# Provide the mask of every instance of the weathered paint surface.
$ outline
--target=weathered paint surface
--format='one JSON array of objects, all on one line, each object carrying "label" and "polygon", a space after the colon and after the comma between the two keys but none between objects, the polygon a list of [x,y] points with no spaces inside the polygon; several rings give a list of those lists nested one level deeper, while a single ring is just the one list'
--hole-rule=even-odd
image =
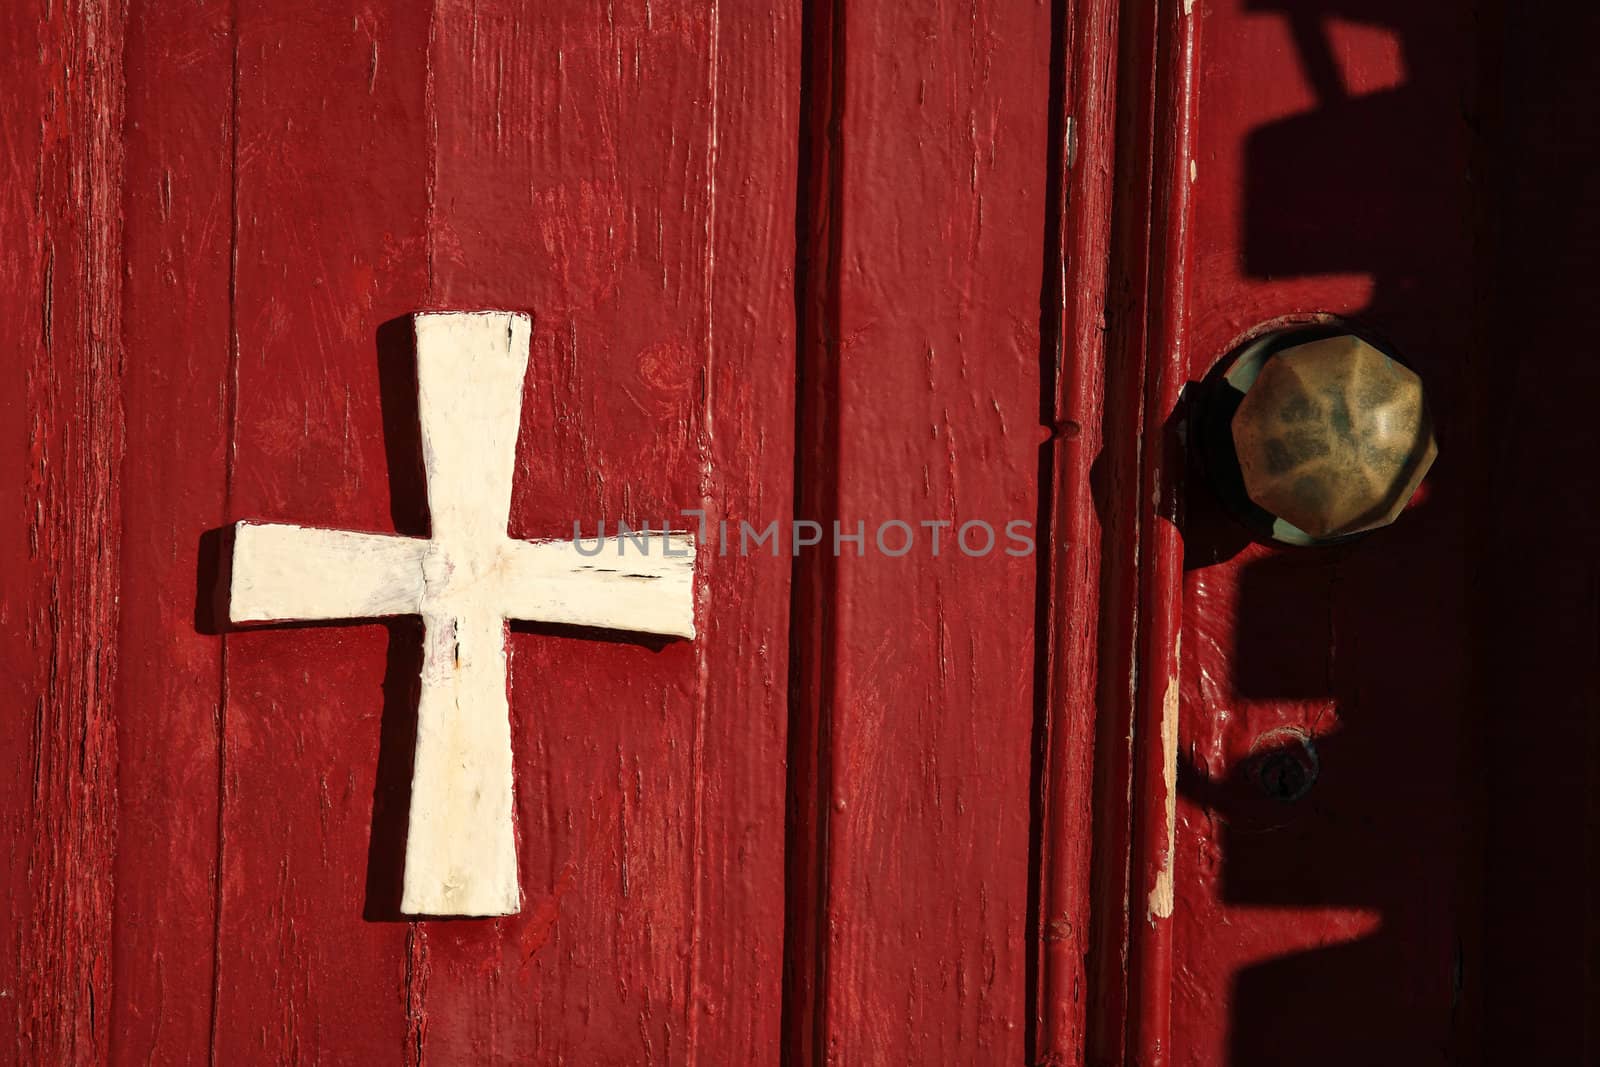
[{"label": "weathered paint surface", "polygon": [[[511,524],[513,536],[570,536],[571,528],[544,527],[552,515],[658,524],[681,507],[704,507],[708,520],[761,516],[786,521],[793,501],[793,219],[800,21],[793,5],[536,5],[448,1],[436,5],[429,45],[433,131],[429,297],[435,306],[525,306],[536,322],[531,359],[548,385],[527,397]],[[512,671],[543,682],[513,692],[520,831],[549,845],[524,852],[525,917],[520,923],[424,925],[411,961],[423,981],[424,1055],[446,1063],[498,1055],[511,1061],[626,1062],[760,1060],[777,1040],[783,903],[782,844],[788,563],[762,555],[705,558],[699,636],[663,647],[571,640],[540,632],[512,633]]]},{"label": "weathered paint surface", "polygon": [[1117,690],[1103,666],[1115,659],[1103,653],[1102,623],[1120,610],[1116,597],[1103,599],[1104,537],[1112,539],[1112,560],[1120,543],[1119,516],[1103,506],[1111,469],[1108,463],[1106,306],[1118,118],[1117,75],[1120,12],[1116,0],[1096,0],[1073,7],[1073,16],[1057,29],[1059,107],[1051,117],[1050,174],[1057,182],[1048,212],[1042,335],[1048,389],[1045,410],[1052,431],[1044,456],[1048,555],[1042,560],[1043,630],[1038,636],[1045,709],[1036,750],[1040,753],[1037,929],[1032,931],[1038,956],[1033,1057],[1045,1065],[1081,1063],[1091,1028],[1091,991],[1111,986],[1123,963],[1120,925],[1112,943],[1106,924],[1092,922],[1094,896],[1125,901],[1121,879],[1094,878],[1116,864],[1095,861],[1097,812],[1107,808],[1103,785],[1117,776],[1097,772],[1097,763],[1120,759],[1114,714],[1100,714]]},{"label": "weathered paint surface", "polygon": [[308,525],[426,535],[413,357],[402,316],[417,308],[505,306],[532,314],[534,326],[508,532],[523,541],[570,537],[574,520],[684,525],[677,508],[786,521],[792,504],[793,265],[799,25],[794,7],[309,3],[134,3],[9,5],[5,13],[7,364],[24,389],[4,392],[6,468],[33,473],[4,480],[4,666],[27,708],[0,725],[15,759],[4,777],[5,901],[15,931],[0,939],[3,1057],[24,1061],[755,1062],[777,1044],[781,984],[787,561],[763,556],[706,560],[695,642],[616,640],[516,623],[509,638],[517,797],[524,910],[501,922],[407,923],[398,910],[422,635],[407,622],[226,632],[224,529],[241,517],[291,517]]},{"label": "weathered paint surface", "polygon": [[[1593,366],[1554,353],[1585,332],[1558,293],[1594,229],[1594,212],[1555,207],[1593,145],[1553,118],[1556,98],[1587,95],[1593,65],[1556,63],[1554,80],[1534,69],[1585,34],[1569,24],[1557,46],[1547,19],[1491,4],[1476,22],[1450,4],[1197,2],[1133,7],[1123,19],[1106,361],[1104,443],[1091,491],[1102,512],[1098,678],[1086,1050],[1061,1041],[1046,1050],[1063,1063],[1345,1063],[1380,1056],[1412,1062],[1576,1062],[1593,1057],[1593,907],[1575,907],[1571,881],[1527,873],[1587,870],[1596,766],[1591,694],[1595,627],[1582,476],[1592,472],[1553,459],[1593,450],[1593,420],[1577,412]],[[1325,320],[1343,315],[1403,352],[1436,398],[1442,458],[1422,496],[1396,526],[1357,543],[1308,553],[1253,544],[1211,495],[1188,441],[1197,387],[1219,360],[1263,326]],[[1058,655],[1074,648],[1073,616],[1057,611],[1051,636]],[[1075,974],[1071,949],[1057,954],[1057,973]],[[1531,1036],[1515,1019],[1550,1018]],[[1560,496],[1559,519],[1534,499]],[[1537,705],[1538,724],[1508,710]],[[1548,744],[1568,753],[1555,771]]]},{"label": "weathered paint surface", "polygon": [[[1584,1062],[1593,1058],[1595,746],[1592,469],[1557,460],[1594,452],[1588,315],[1570,287],[1593,268],[1592,128],[1594,15],[1437,3],[1068,0],[1058,4],[567,4],[76,0],[12,3],[3,12],[0,354],[18,387],[1,394],[0,558],[0,669],[19,697],[0,734],[13,760],[1,777],[0,1056],[24,1062],[772,1062],[1189,1063],[1370,1061],[1373,1035],[1407,1062]],[[763,554],[703,557],[695,642],[654,644],[514,625],[509,640],[522,911],[507,920],[409,923],[399,910],[423,632],[410,622],[226,632],[226,528],[245,517],[427,536],[408,311],[513,307],[534,319],[508,534],[529,541],[570,536],[570,521],[756,520],[861,520],[1033,516],[1051,531],[1039,560],[811,558],[796,567]],[[1184,389],[1265,319],[1348,314],[1394,343],[1436,391],[1441,459],[1425,500],[1370,541],[1313,556],[1247,545],[1184,462]],[[1317,777],[1293,805],[1261,795],[1263,739],[1310,735]]]},{"label": "weathered paint surface", "polygon": [[1038,556],[969,558],[956,546],[957,527],[969,521],[1037,520],[1041,444],[1040,284],[1044,276],[1052,23],[1048,5],[1010,1],[967,6],[875,1],[817,6],[811,32],[806,268],[801,504],[806,516],[868,537],[886,520],[952,522],[935,557],[925,528],[917,552],[895,560],[850,545],[804,560],[798,574],[791,848],[789,1053],[798,1063],[1021,1062],[1030,1034],[1032,743],[1036,710],[1034,632]]},{"label": "weathered paint surface", "polygon": [[118,852],[114,682],[118,660],[118,583],[122,565],[119,470],[124,444],[122,310],[122,19],[119,5],[94,1],[66,4],[43,1],[8,4],[0,12],[0,91],[7,101],[0,151],[0,378],[0,593],[0,750],[7,754],[0,778],[0,897],[7,921],[0,939],[0,1058],[39,1063],[87,1062],[106,1057],[109,1035],[104,1023],[113,988],[113,864]]}]

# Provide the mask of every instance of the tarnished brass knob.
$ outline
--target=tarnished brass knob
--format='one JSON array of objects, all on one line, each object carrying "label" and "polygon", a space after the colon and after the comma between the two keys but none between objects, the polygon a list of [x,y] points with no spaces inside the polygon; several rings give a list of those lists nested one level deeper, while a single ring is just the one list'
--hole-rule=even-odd
[{"label": "tarnished brass knob", "polygon": [[1316,540],[1332,539],[1390,524],[1412,497],[1438,452],[1419,376],[1354,335],[1338,335],[1286,348],[1266,359],[1232,419],[1232,436],[1245,490],[1252,502]]}]

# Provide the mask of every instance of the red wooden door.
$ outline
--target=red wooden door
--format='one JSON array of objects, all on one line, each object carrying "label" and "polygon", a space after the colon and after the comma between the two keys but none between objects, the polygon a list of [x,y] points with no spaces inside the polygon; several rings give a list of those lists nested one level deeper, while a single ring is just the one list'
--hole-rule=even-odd
[{"label": "red wooden door", "polygon": [[793,287],[799,13],[777,6],[272,3],[17,5],[8,8],[7,83],[37,106],[7,121],[13,245],[7,350],[23,352],[12,458],[7,573],[33,583],[7,614],[27,715],[7,716],[15,762],[4,806],[19,845],[8,884],[24,932],[9,943],[8,1047],[20,1062],[608,1062],[760,1061],[778,1041],[782,959],[787,560],[704,557],[700,640],[661,645],[518,626],[509,637],[523,908],[513,919],[412,924],[397,909],[421,643],[416,621],[230,631],[212,600],[233,520],[258,516],[337,528],[425,534],[413,357],[403,316],[420,308],[505,307],[531,313],[535,324],[510,523],[514,537],[570,536],[573,521],[659,523],[683,508],[786,519],[792,503]]},{"label": "red wooden door", "polygon": [[[511,0],[16,1],[0,12],[1,277],[0,618],[4,750],[0,1061],[23,1063],[1581,1063],[1594,1056],[1596,632],[1592,464],[1593,365],[1574,283],[1593,274],[1591,15],[1549,20],[1498,5],[1240,0],[525,4]],[[417,919],[399,909],[422,647],[416,619],[240,629],[226,623],[231,524],[255,518],[418,536],[429,533],[409,313],[493,306],[533,319],[509,533],[526,539],[703,514],[692,642],[515,623],[508,638],[521,911],[499,919]],[[1265,327],[1331,317],[1385,338],[1425,377],[1442,452],[1425,493],[1394,527],[1335,548],[1287,549],[1250,538],[1210,487],[1191,434],[1207,375]],[[1316,777],[1289,802],[1263,793],[1261,766],[1306,736]],[[777,552],[740,540],[740,526],[778,528]],[[1018,522],[1038,551],[1004,551]]]}]

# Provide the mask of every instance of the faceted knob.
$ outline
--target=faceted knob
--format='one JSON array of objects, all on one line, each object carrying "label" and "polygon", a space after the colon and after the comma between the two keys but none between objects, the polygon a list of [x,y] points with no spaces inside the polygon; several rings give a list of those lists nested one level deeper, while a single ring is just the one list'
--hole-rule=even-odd
[{"label": "faceted knob", "polygon": [[1252,502],[1316,540],[1331,539],[1387,525],[1396,518],[1422,480],[1438,452],[1419,376],[1354,335],[1339,335],[1283,349],[1267,359],[1233,415],[1232,435],[1245,490]]}]

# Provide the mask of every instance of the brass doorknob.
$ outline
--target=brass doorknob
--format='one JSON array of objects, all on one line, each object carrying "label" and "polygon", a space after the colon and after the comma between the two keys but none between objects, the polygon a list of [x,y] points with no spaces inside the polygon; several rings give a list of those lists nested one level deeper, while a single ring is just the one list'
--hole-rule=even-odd
[{"label": "brass doorknob", "polygon": [[1282,349],[1266,359],[1232,417],[1232,436],[1245,491],[1254,504],[1302,531],[1312,540],[1329,540],[1390,524],[1409,501],[1438,453],[1421,382],[1417,375],[1357,336],[1337,335]]}]

